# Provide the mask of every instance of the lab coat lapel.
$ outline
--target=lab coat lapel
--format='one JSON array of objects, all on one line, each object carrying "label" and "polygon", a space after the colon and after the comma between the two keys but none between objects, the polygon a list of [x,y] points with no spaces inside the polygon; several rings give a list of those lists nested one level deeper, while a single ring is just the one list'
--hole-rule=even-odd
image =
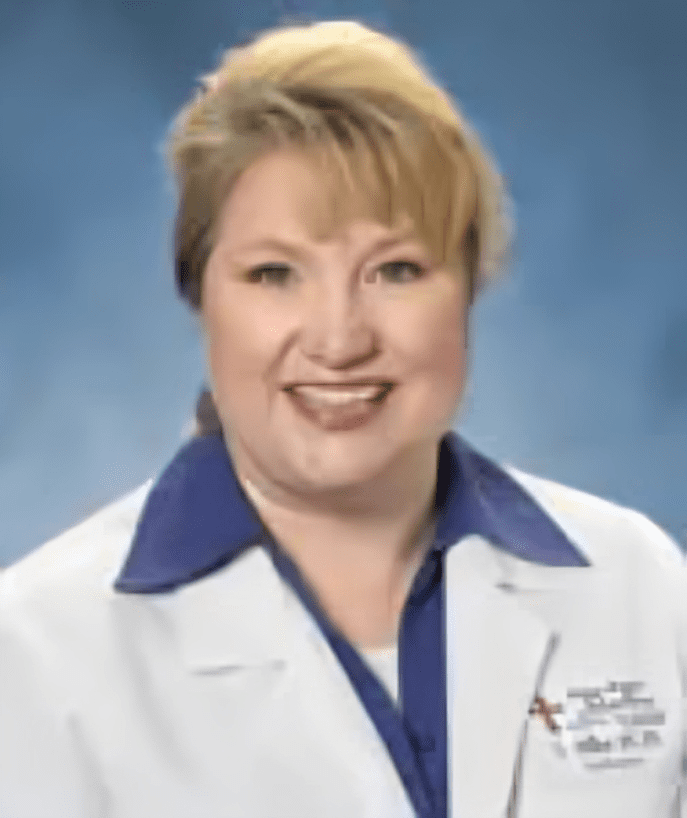
[{"label": "lab coat lapel", "polygon": [[448,764],[449,790],[452,805],[451,818],[513,818],[517,813],[517,780],[525,742],[529,709],[541,686],[557,638],[543,622],[519,604],[513,586],[503,584],[507,576],[496,549],[484,539],[474,536],[461,541],[448,551],[446,562],[447,687],[449,758]]},{"label": "lab coat lapel", "polygon": [[[232,675],[231,696],[243,696],[240,675],[245,670],[245,701],[250,701],[256,673],[273,675],[275,685],[280,684],[279,705],[270,710],[269,734],[275,753],[309,766],[309,773],[328,783],[333,801],[341,808],[331,812],[332,818],[364,813],[367,805],[376,805],[370,815],[409,818],[414,814],[393,763],[347,676],[310,614],[278,575],[266,551],[253,547],[228,567],[179,590],[169,609],[182,659],[191,675]],[[516,818],[517,790],[514,786],[525,741],[529,707],[542,684],[555,635],[539,619],[519,604],[513,586],[503,587],[516,576],[492,545],[480,537],[467,538],[448,550],[446,561],[446,616],[449,789],[453,818]]]},{"label": "lab coat lapel", "polygon": [[[346,674],[317,625],[293,591],[281,579],[264,549],[252,548],[230,566],[182,589],[173,607],[174,626],[182,658],[189,672],[195,675],[232,676],[231,696],[244,696],[254,707],[251,691],[258,674],[272,674],[279,689],[277,698],[264,704],[270,708],[268,734],[271,756],[289,760],[285,768],[302,768],[304,786],[311,789],[314,780],[328,792],[331,818],[347,818],[351,815],[390,816],[397,818],[412,818],[412,808],[391,759]],[[275,815],[282,807],[274,804]]]},{"label": "lab coat lapel", "polygon": [[182,588],[178,593],[171,612],[180,651],[185,665],[191,673],[210,674],[261,666],[266,668],[283,665],[290,655],[288,627],[282,612],[285,605],[285,589],[265,551],[259,547],[249,549],[228,566]]}]

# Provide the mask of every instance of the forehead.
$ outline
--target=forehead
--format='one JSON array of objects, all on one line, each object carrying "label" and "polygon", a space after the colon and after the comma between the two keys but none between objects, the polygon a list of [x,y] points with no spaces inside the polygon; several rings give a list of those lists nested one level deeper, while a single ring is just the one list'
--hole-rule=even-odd
[{"label": "forehead", "polygon": [[370,192],[370,186],[347,178],[345,170],[323,151],[310,151],[289,147],[270,152],[256,160],[240,175],[220,210],[217,227],[219,241],[234,245],[255,235],[276,232],[318,242],[332,241],[345,234],[364,235],[369,232],[375,234],[402,231],[418,234],[409,215],[393,213],[389,202],[381,202],[377,191]]}]

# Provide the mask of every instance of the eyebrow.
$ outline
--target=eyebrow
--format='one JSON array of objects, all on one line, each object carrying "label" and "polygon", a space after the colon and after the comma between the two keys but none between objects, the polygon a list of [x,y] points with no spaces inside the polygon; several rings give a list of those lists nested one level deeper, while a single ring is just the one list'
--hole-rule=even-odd
[{"label": "eyebrow", "polygon": [[[303,247],[286,239],[276,238],[265,238],[244,246],[236,247],[235,254],[242,254],[259,250],[274,250],[285,254],[295,259],[306,257],[308,253]],[[419,241],[416,232],[410,229],[382,237],[372,244],[361,256],[367,257],[393,246],[410,240]]]}]

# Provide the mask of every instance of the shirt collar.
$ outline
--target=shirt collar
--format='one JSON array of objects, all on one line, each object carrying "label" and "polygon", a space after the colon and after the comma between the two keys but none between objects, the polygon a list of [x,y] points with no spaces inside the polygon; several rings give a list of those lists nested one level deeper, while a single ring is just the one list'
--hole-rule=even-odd
[{"label": "shirt collar", "polygon": [[[167,591],[201,578],[224,566],[247,548],[271,537],[238,481],[223,439],[218,434],[193,439],[180,450],[152,488],[139,519],[130,551],[114,587],[122,592],[147,593]],[[479,454],[453,431],[441,440],[437,480],[435,549],[443,550],[468,534],[481,535],[499,547],[523,559],[552,566],[587,566],[588,562],[559,527],[535,502],[514,479],[493,462]]]}]

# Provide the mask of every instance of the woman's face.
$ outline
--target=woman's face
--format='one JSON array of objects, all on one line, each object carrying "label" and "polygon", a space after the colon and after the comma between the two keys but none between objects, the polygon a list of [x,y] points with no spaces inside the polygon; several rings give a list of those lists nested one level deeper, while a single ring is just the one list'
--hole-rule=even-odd
[{"label": "woman's face", "polygon": [[466,366],[467,287],[464,273],[435,265],[428,249],[411,230],[409,221],[393,229],[370,220],[353,220],[324,241],[311,234],[311,216],[327,206],[317,166],[296,149],[280,149],[257,160],[238,179],[220,214],[215,243],[203,280],[202,314],[213,393],[233,457],[240,470],[302,497],[359,487],[434,448],[451,425],[463,391]]}]

